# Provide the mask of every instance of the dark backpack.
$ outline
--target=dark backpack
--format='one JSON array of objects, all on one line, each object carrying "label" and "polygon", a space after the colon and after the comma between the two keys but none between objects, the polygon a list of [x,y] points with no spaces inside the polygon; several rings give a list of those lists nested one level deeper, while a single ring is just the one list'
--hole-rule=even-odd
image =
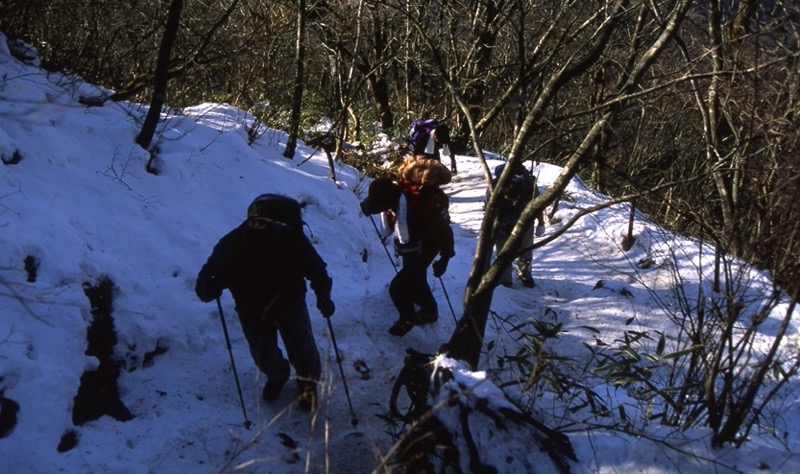
[{"label": "dark backpack", "polygon": [[[518,202],[523,201],[527,202],[534,197],[535,185],[536,178],[522,165],[515,169],[510,182],[507,186],[504,195],[509,201]],[[501,164],[495,168],[495,177],[492,184],[496,185],[498,180],[504,169],[505,164]]]},{"label": "dark backpack", "polygon": [[[417,119],[412,124],[409,139],[409,146],[413,154],[424,154],[425,149],[432,131],[437,129],[437,134],[439,134],[441,129],[445,128],[435,119],[429,118],[427,119]],[[441,142],[446,143],[450,140],[449,139]]]},{"label": "dark backpack", "polygon": [[414,215],[418,213],[434,215],[439,219],[450,222],[449,207],[449,199],[442,189],[437,186],[420,186],[404,184],[404,192],[408,205],[408,211],[410,215]]},{"label": "dark backpack", "polygon": [[266,193],[259,196],[249,205],[247,213],[248,219],[253,218],[265,218],[288,226],[302,233],[305,223],[302,218],[302,212],[303,204],[294,199],[284,195],[270,193]]},{"label": "dark backpack", "polygon": [[435,119],[417,119],[412,122],[409,138],[409,143],[413,148],[423,137],[426,141],[430,133],[438,124]]}]

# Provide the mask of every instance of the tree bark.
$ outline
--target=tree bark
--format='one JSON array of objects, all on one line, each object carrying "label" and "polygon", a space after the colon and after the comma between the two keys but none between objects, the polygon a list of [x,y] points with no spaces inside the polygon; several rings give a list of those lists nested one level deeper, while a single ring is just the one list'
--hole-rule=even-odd
[{"label": "tree bark", "polygon": [[172,0],[170,6],[164,33],[159,50],[157,61],[154,73],[154,90],[149,110],[141,130],[136,139],[138,145],[147,150],[150,146],[158,123],[165,99],[169,74],[169,64],[171,51],[177,36],[183,4],[183,0]]},{"label": "tree bark", "polygon": [[303,97],[304,68],[305,50],[305,30],[306,8],[306,0],[298,0],[297,10],[297,23],[295,53],[295,76],[292,101],[292,108],[287,141],[283,156],[289,159],[293,158],[296,150],[297,140],[299,131]]}]

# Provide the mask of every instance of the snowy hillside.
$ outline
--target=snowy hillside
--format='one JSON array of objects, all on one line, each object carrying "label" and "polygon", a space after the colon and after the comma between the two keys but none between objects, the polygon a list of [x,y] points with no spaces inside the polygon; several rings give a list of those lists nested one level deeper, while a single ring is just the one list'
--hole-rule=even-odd
[{"label": "snowy hillside", "polygon": [[[294,160],[282,158],[285,133],[268,129],[250,146],[247,133],[253,118],[226,104],[205,104],[166,113],[157,133],[158,175],[144,171],[150,155],[133,143],[147,107],[125,102],[93,107],[81,103],[105,93],[75,76],[43,72],[33,56],[24,63],[10,55],[5,38],[0,35],[0,302],[0,456],[3,472],[54,473],[370,472],[389,451],[401,427],[387,421],[389,394],[408,347],[432,355],[449,337],[461,312],[462,296],[481,219],[485,187],[477,159],[459,155],[459,172],[448,186],[457,252],[442,280],[430,278],[441,316],[437,324],[415,328],[401,339],[387,334],[396,315],[386,287],[395,272],[370,220],[358,211],[365,178],[348,166],[338,165],[336,183],[329,180],[326,157],[301,144]],[[625,253],[618,245],[627,231],[629,208],[622,204],[583,218],[560,239],[534,253],[535,288],[497,288],[481,368],[492,374],[501,359],[520,350],[519,334],[510,329],[533,320],[563,325],[564,331],[550,348],[581,363],[598,338],[610,343],[625,330],[659,331],[670,327],[664,308],[673,305],[674,267],[690,290],[697,292],[713,269],[713,256],[693,241],[668,234],[639,215],[634,226],[635,246]],[[219,238],[243,220],[248,203],[263,192],[282,192],[303,202],[307,234],[329,267],[337,312],[331,319],[345,377],[340,375],[329,327],[309,299],[312,323],[323,360],[323,392],[319,409],[310,415],[297,409],[294,384],[287,384],[278,400],[267,405],[260,397],[264,379],[251,360],[228,292],[221,302],[245,404],[241,407],[217,306],[199,302],[194,293],[195,276]],[[546,424],[566,430],[578,458],[572,472],[800,472],[796,402],[784,400],[782,437],[763,431],[750,433],[751,440],[741,448],[711,449],[706,430],[670,431],[638,417],[631,422],[639,437],[581,424],[562,425],[572,415],[552,393],[537,393],[534,398],[521,397]],[[96,311],[86,294],[104,282],[113,282],[113,316],[120,410],[76,425],[73,411],[83,375],[99,368],[99,358],[87,353],[87,335]],[[527,438],[512,446],[482,445],[484,460],[517,473],[526,466],[550,472]],[[579,210],[606,200],[575,178],[555,215],[563,223]],[[632,414],[642,405],[623,389],[606,386],[602,394],[612,406],[626,406]],[[542,162],[536,169],[543,187],[552,182],[561,169]],[[769,294],[770,284],[763,274],[753,273],[753,299]],[[768,341],[776,325],[764,326],[763,341]],[[519,396],[511,386],[505,390],[511,398]]]}]

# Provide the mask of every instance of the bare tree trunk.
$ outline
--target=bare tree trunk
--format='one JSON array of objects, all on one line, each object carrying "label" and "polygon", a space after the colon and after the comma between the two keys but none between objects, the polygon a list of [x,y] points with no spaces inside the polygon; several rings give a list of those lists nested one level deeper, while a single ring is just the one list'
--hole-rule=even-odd
[{"label": "bare tree trunk", "polygon": [[[473,264],[465,290],[464,303],[464,312],[445,348],[449,356],[463,360],[477,369],[493,292],[503,272],[516,256],[526,230],[533,225],[534,218],[559,197],[595,145],[603,139],[621,108],[620,102],[638,86],[645,73],[664,49],[683,19],[691,1],[681,0],[675,4],[668,18],[648,48],[641,48],[628,75],[621,77],[617,84],[617,91],[606,112],[591,125],[580,144],[573,152],[562,172],[550,188],[529,203],[493,263],[489,265],[493,242],[491,228],[496,214],[495,193],[490,196],[476,247]],[[582,74],[586,74],[601,57],[620,21],[619,17],[628,2],[617,0],[598,28],[594,41],[583,55],[566,64],[543,85],[535,102],[520,126],[508,158],[509,165],[498,180],[497,187],[502,189],[510,179],[511,169],[522,161],[521,151],[525,148],[533,130],[539,123],[554,95],[570,81]]]},{"label": "bare tree trunk", "polygon": [[376,112],[380,121],[382,130],[389,132],[394,126],[394,116],[391,110],[389,91],[387,80],[382,74],[377,72],[369,77],[369,82],[373,95]]},{"label": "bare tree trunk", "polygon": [[721,153],[721,131],[720,84],[721,80],[719,76],[724,66],[723,60],[722,19],[722,7],[719,0],[714,0],[710,2],[709,25],[709,35],[713,44],[709,52],[712,59],[713,73],[707,93],[707,114],[709,122],[705,134],[707,159],[710,167],[714,170],[713,175],[720,198],[720,210],[723,218],[724,236],[730,236],[735,216],[735,203],[733,202],[732,191],[727,169],[721,169],[720,165],[722,165],[725,159]]},{"label": "bare tree trunk", "polygon": [[164,33],[161,43],[154,73],[154,90],[149,110],[141,130],[136,139],[138,145],[147,150],[151,144],[160,116],[165,99],[169,74],[169,64],[171,51],[177,36],[183,4],[183,0],[172,0],[170,6]]},{"label": "bare tree trunk", "polygon": [[[607,125],[610,114],[596,122],[585,138],[583,145],[576,151],[552,186],[528,204],[504,246],[490,265],[493,241],[487,225],[494,220],[495,211],[491,198],[488,205],[481,232],[479,235],[471,273],[465,291],[464,312],[445,348],[449,356],[469,363],[473,368],[477,368],[483,344],[484,333],[494,291],[504,271],[516,257],[526,229],[533,224],[534,217],[543,212],[546,207],[558,198],[577,172],[579,167],[586,159],[593,144]],[[498,187],[505,185],[499,182]]]},{"label": "bare tree trunk", "polygon": [[305,30],[306,8],[306,0],[298,0],[295,60],[295,77],[292,102],[292,108],[287,141],[283,156],[289,159],[293,158],[295,153],[300,124],[300,118],[302,109],[303,91],[305,48]]}]

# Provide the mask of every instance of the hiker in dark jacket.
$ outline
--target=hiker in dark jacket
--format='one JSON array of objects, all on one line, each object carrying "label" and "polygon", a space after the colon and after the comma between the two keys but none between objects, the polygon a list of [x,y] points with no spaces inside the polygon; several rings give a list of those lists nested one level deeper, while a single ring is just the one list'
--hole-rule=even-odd
[{"label": "hiker in dark jacket", "polygon": [[[305,299],[307,279],[316,295],[316,305],[324,317],[330,317],[336,311],[331,298],[332,279],[326,273],[326,264],[300,229],[267,218],[266,201],[257,199],[249,206],[246,220],[219,240],[197,277],[196,293],[200,300],[208,302],[218,299],[225,288],[229,289],[255,364],[268,378],[263,390],[263,398],[268,402],[276,399],[290,375],[290,363],[295,369],[301,408],[310,409],[316,404],[317,386],[321,373],[320,357],[313,335]],[[279,332],[288,356],[288,362],[277,345]]]},{"label": "hiker in dark jacket", "polygon": [[[434,277],[441,277],[446,271],[449,260],[455,255],[453,234],[450,225],[447,195],[437,186],[429,185],[418,187],[405,188],[387,178],[377,178],[370,184],[367,197],[359,204],[364,215],[380,214],[383,228],[383,239],[393,234],[396,253],[402,257],[402,267],[390,283],[389,290],[391,298],[400,315],[389,331],[391,335],[402,336],[412,329],[414,325],[432,323],[438,320],[438,306],[427,281],[427,268],[432,265]],[[438,254],[439,259],[433,262]]]},{"label": "hiker in dark jacket", "polygon": [[[505,244],[518,220],[527,205],[538,193],[536,189],[536,179],[524,166],[518,165],[515,169],[511,179],[497,202],[497,212],[493,230],[496,252],[500,251]],[[528,248],[518,256],[513,264],[508,266],[499,283],[506,287],[512,287],[512,267],[523,286],[530,288],[535,287],[535,282],[532,276],[532,249]],[[530,247],[533,243],[534,229],[532,224],[523,236],[520,248]],[[538,221],[535,234],[540,237],[544,232],[544,218],[542,212],[534,219]],[[505,167],[505,163],[496,167],[494,183],[496,184]],[[487,201],[489,197],[487,193]]]}]

